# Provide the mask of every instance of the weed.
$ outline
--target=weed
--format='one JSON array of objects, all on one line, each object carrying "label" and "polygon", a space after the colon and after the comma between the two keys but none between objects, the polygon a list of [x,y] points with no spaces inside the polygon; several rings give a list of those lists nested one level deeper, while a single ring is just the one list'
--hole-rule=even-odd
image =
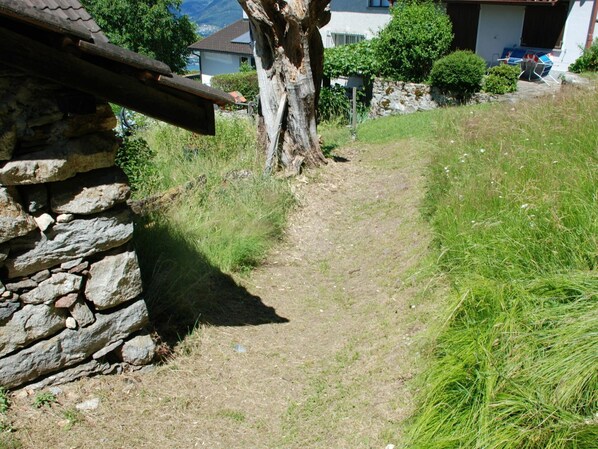
[{"label": "weed", "polygon": [[57,401],[56,397],[53,393],[49,392],[41,392],[37,393],[33,401],[33,406],[36,408],[47,407],[51,407],[51,405]]},{"label": "weed", "polygon": [[4,387],[0,387],[0,414],[5,414],[8,410],[10,406],[10,399],[8,393],[8,389],[7,391]]},{"label": "weed", "polygon": [[221,417],[229,419],[238,423],[241,423],[246,421],[246,417],[244,413],[240,411],[236,410],[232,410],[226,409],[218,412],[217,414],[220,418]]},{"label": "weed", "polygon": [[81,412],[74,408],[68,408],[63,410],[62,414],[64,418],[67,422],[63,429],[67,430],[67,431],[73,428],[77,424],[83,422],[83,416]]}]

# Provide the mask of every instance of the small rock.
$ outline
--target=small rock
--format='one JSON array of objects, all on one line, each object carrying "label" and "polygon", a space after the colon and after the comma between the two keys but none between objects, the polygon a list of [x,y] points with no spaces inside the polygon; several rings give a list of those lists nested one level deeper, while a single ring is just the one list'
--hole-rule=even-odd
[{"label": "small rock", "polygon": [[155,344],[150,335],[148,334],[143,334],[135,337],[126,342],[118,352],[118,354],[122,361],[134,365],[144,365],[151,362],[155,353]]},{"label": "small rock", "polygon": [[50,387],[49,390],[54,396],[58,396],[62,394],[63,392],[63,391],[60,387],[54,386],[55,387]]},{"label": "small rock", "polygon": [[73,304],[69,309],[73,318],[75,318],[80,327],[85,327],[95,322],[95,318],[93,313],[90,309],[86,302],[82,298]]},{"label": "small rock", "polygon": [[0,323],[7,321],[15,312],[19,309],[20,305],[18,302],[1,302],[0,305]]},{"label": "small rock", "polygon": [[93,398],[86,401],[80,403],[75,406],[77,410],[84,411],[89,411],[94,410],[98,408],[100,404],[100,399],[98,398]]},{"label": "small rock", "polygon": [[75,218],[74,214],[66,213],[64,214],[59,214],[56,218],[57,223],[67,223],[71,222]]},{"label": "small rock", "polygon": [[34,288],[38,286],[37,282],[34,281],[30,279],[24,279],[18,282],[8,283],[7,283],[5,287],[9,290],[14,292],[17,291],[26,289],[30,289]]},{"label": "small rock", "polygon": [[65,270],[69,270],[74,267],[78,265],[83,262],[83,258],[77,258],[79,259],[74,259],[70,261],[62,263],[60,266],[61,269]]},{"label": "small rock", "polygon": [[73,274],[61,273],[56,273],[48,279],[42,282],[34,289],[22,295],[22,298],[25,303],[37,304],[53,300],[71,293],[76,292],[80,289],[82,282],[82,277]]},{"label": "small rock", "polygon": [[235,344],[234,347],[235,352],[240,353],[246,353],[247,351],[246,347],[240,344]]},{"label": "small rock", "polygon": [[4,291],[1,295],[2,298],[10,298],[12,295],[13,294],[9,291]]},{"label": "small rock", "polygon": [[120,339],[108,345],[103,348],[92,355],[92,359],[96,360],[104,356],[118,348],[122,345],[124,341]]},{"label": "small rock", "polygon": [[395,449],[395,445],[393,444],[388,444],[385,449]]},{"label": "small rock", "polygon": [[75,274],[75,273],[80,274],[82,274],[86,276],[88,273],[87,269],[89,266],[89,262],[85,261],[68,270],[68,273]]},{"label": "small rock", "polygon": [[6,287],[5,286],[2,282],[1,280],[0,282],[0,295],[4,293],[6,291]]},{"label": "small rock", "polygon": [[55,304],[54,302],[54,307],[59,308],[69,308],[77,301],[78,297],[78,293],[72,293],[67,295],[63,296],[56,300]]},{"label": "small rock", "polygon": [[41,271],[32,276],[31,277],[32,280],[38,283],[39,283],[50,278],[51,274],[49,270],[45,270]]},{"label": "small rock", "polygon": [[65,324],[68,329],[76,329],[77,327],[77,321],[72,317],[68,317]]},{"label": "small rock", "polygon": [[47,231],[55,222],[55,221],[51,215],[47,213],[45,213],[38,216],[34,217],[35,222],[36,222],[39,229],[43,232]]}]

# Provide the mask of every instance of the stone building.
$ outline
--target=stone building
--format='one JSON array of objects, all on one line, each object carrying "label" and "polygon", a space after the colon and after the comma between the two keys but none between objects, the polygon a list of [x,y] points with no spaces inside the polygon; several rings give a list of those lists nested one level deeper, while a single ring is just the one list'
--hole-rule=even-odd
[{"label": "stone building", "polygon": [[126,203],[129,193],[126,177],[113,163],[119,142],[113,130],[117,122],[107,101],[113,102],[198,133],[214,134],[214,105],[232,102],[228,95],[172,73],[167,65],[110,44],[97,25],[77,0],[0,0],[0,386],[14,388],[34,382],[43,385],[72,379],[93,373],[107,373],[144,365],[152,361],[154,346],[151,339],[144,331],[148,318],[136,256],[131,244],[133,225],[130,211]]}]

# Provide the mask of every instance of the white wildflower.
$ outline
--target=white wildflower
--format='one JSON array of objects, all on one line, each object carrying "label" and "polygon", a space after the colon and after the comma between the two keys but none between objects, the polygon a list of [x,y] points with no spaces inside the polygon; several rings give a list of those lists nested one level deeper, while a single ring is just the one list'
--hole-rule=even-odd
[{"label": "white wildflower", "polygon": [[525,203],[520,206],[521,209],[525,209],[529,208],[529,204],[527,203]]},{"label": "white wildflower", "polygon": [[484,153],[486,150],[483,148],[482,147],[479,151],[480,153]]}]

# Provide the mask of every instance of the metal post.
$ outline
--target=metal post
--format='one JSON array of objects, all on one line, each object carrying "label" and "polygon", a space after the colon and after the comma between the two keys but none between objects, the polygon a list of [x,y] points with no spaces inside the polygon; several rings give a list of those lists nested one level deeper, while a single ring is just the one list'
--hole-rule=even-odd
[{"label": "metal post", "polygon": [[357,115],[357,88],[353,86],[352,91],[352,121],[351,130],[352,138],[354,141],[356,137]]}]

